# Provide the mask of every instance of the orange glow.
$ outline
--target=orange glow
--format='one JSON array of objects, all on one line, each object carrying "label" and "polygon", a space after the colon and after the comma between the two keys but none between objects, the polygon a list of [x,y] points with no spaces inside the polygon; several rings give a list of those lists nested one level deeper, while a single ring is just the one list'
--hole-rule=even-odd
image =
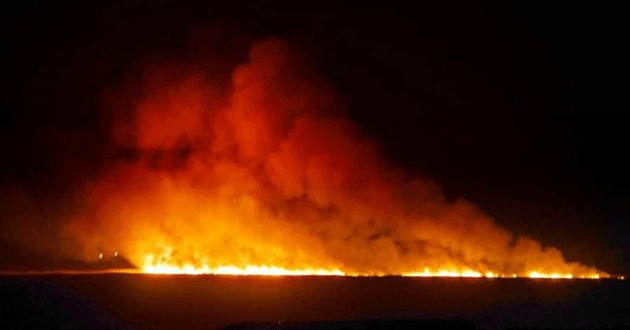
[{"label": "orange glow", "polygon": [[[529,275],[530,278],[540,278],[563,279],[570,279],[574,278],[587,279],[611,278],[612,276],[608,274],[594,274],[582,275],[576,276],[572,274],[548,274],[536,272],[530,272]],[[623,276],[620,276],[616,279],[623,279]]]},{"label": "orange glow", "polygon": [[155,266],[148,266],[142,269],[145,273],[154,274],[181,274],[196,275],[201,274],[224,275],[252,275],[275,276],[312,276],[316,275],[321,276],[344,276],[347,275],[338,270],[309,269],[291,270],[285,268],[273,266],[247,266],[240,268],[233,266],[223,266],[215,268],[202,267],[198,268],[191,265],[186,265],[179,267],[164,265],[159,265]]},{"label": "orange glow", "polygon": [[[446,270],[433,272],[426,270],[422,272],[401,274],[370,274],[344,273],[338,270],[310,269],[292,270],[279,267],[267,266],[248,266],[241,268],[230,266],[225,266],[212,269],[206,267],[196,268],[190,265],[182,267],[163,265],[157,266],[148,266],[143,269],[113,269],[91,270],[42,270],[10,271],[0,270],[0,275],[17,275],[21,276],[30,275],[60,274],[67,275],[114,274],[141,274],[164,275],[215,275],[238,276],[330,276],[363,277],[399,276],[408,277],[439,277],[462,278],[479,278],[484,276],[479,276],[477,272],[467,271],[463,272],[447,271]],[[551,274],[540,274],[519,276],[514,274],[510,275],[503,275],[485,276],[487,278],[517,278],[556,279],[585,279],[589,280],[598,279],[606,279],[625,280],[625,276],[601,276],[597,275],[572,277],[566,276],[554,276]]]},{"label": "orange glow", "polygon": [[[292,269],[276,266],[259,266],[247,265],[242,267],[232,266],[221,266],[213,268],[206,265],[196,266],[192,264],[185,264],[181,266],[176,266],[168,263],[150,264],[150,260],[154,259],[150,257],[146,259],[148,263],[142,268],[141,272],[149,274],[220,275],[245,276],[338,276],[361,277],[398,276],[409,277],[448,277],[479,278],[483,277],[490,278],[533,278],[556,279],[571,279],[575,277],[571,274],[545,274],[537,272],[531,272],[527,274],[520,275],[514,274],[497,274],[490,272],[484,274],[471,270],[430,270],[427,268],[420,272],[411,272],[399,274],[394,273],[390,274],[382,273],[346,273],[338,269],[318,269],[314,268]],[[611,278],[609,275],[603,275],[593,274],[586,276],[583,275],[575,278],[588,279]],[[624,276],[620,276],[615,279],[623,280]]]},{"label": "orange glow", "polygon": [[481,273],[468,270],[459,272],[460,271],[449,270],[445,270],[431,271],[426,268],[423,272],[419,272],[405,273],[401,275],[411,277],[482,277]]},{"label": "orange glow", "polygon": [[344,116],[343,102],[338,102],[333,89],[292,52],[289,44],[280,40],[268,40],[253,44],[249,61],[235,68],[230,79],[214,77],[195,66],[188,71],[182,66],[152,68],[133,81],[104,97],[111,112],[112,138],[117,145],[134,151],[130,161],[107,163],[96,180],[88,182],[76,195],[83,213],[64,223],[68,236],[75,238],[83,249],[81,257],[91,259],[105,255],[123,256],[145,273],[168,274],[378,276],[505,278],[523,277],[563,279],[580,278],[603,278],[609,275],[593,267],[566,259],[557,248],[543,245],[532,238],[517,236],[501,226],[469,200],[447,200],[438,184],[427,178],[413,176],[386,161],[378,143],[361,133],[360,127]]},{"label": "orange glow", "polygon": [[[478,272],[470,270],[459,271],[451,270],[440,270],[432,271],[426,268],[421,272],[414,272],[399,274],[367,273],[363,274],[359,273],[345,273],[340,270],[330,269],[290,269],[274,266],[253,266],[249,265],[244,267],[228,266],[223,266],[214,268],[210,268],[206,266],[196,267],[192,265],[176,266],[165,264],[158,265],[148,265],[142,268],[142,272],[149,274],[176,274],[199,275],[203,274],[220,275],[232,275],[245,276],[249,275],[266,276],[348,276],[352,277],[375,276],[400,275],[404,277],[450,277],[479,278],[483,277],[490,278],[534,278],[557,279],[571,279],[575,277],[571,274],[545,274],[534,272],[521,276],[514,274],[501,274],[487,273],[484,275]],[[589,276],[580,276],[581,279],[598,279],[603,277],[599,275],[594,274]],[[624,280],[623,275],[616,279]],[[611,278],[607,275],[602,278]]]}]

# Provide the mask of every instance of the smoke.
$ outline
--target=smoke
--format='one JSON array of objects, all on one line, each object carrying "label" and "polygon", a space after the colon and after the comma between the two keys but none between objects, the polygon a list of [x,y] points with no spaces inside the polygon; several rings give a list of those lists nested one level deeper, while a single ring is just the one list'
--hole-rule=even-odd
[{"label": "smoke", "polygon": [[516,237],[498,225],[475,205],[465,200],[447,201],[436,183],[426,178],[413,177],[384,160],[377,142],[362,133],[360,127],[347,118],[333,88],[283,40],[271,39],[255,43],[249,53],[249,61],[235,68],[230,79],[213,75],[201,65],[168,64],[157,67],[147,66],[140,77],[132,77],[103,93],[105,120],[111,126],[111,138],[117,147],[132,151],[126,161],[109,161],[96,179],[83,183],[72,198],[76,203],[75,213],[63,221],[63,235],[74,238],[81,247],[78,251],[84,259],[94,259],[101,253],[122,253],[138,266],[165,263],[176,266],[278,266],[290,269],[338,269],[348,273],[379,274],[397,274],[430,270],[469,270],[502,274],[552,273],[591,274],[598,270],[575,263],[566,262],[559,251],[525,237]]}]

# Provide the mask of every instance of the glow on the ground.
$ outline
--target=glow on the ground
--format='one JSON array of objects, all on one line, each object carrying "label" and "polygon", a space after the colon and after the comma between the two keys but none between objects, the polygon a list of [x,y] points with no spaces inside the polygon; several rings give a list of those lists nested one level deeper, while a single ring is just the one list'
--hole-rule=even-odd
[{"label": "glow on the ground", "polygon": [[[142,268],[142,273],[153,274],[178,274],[199,275],[203,274],[214,275],[222,275],[245,276],[249,275],[264,276],[348,276],[352,277],[397,275],[405,277],[443,277],[484,278],[536,278],[559,279],[570,279],[574,278],[589,279],[610,278],[610,276],[601,276],[597,274],[575,276],[572,274],[564,274],[533,272],[521,275],[515,274],[498,274],[491,272],[482,273],[477,271],[469,270],[458,271],[454,270],[439,270],[433,271],[426,268],[422,271],[418,272],[410,272],[399,274],[369,273],[364,274],[360,273],[346,273],[337,269],[290,269],[282,267],[272,266],[260,266],[248,265],[243,267],[231,266],[221,266],[213,268],[206,266],[196,267],[190,264],[181,266],[177,266],[166,264],[160,264],[156,265],[148,265]],[[624,279],[621,276],[616,279]]]},{"label": "glow on the ground", "polygon": [[282,267],[268,266],[248,266],[241,268],[233,266],[223,266],[215,268],[210,268],[206,266],[200,267],[195,267],[191,265],[187,265],[180,267],[165,265],[158,265],[154,266],[148,266],[143,268],[144,273],[157,274],[189,274],[193,275],[198,274],[229,275],[257,275],[280,276],[307,276],[311,275],[330,276],[342,276],[347,275],[338,270],[310,269],[290,270]]}]

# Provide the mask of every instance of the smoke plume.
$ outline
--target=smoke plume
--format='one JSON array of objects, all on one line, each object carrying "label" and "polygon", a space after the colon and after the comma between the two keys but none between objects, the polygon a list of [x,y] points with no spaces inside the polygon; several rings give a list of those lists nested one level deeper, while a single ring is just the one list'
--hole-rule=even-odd
[{"label": "smoke plume", "polygon": [[436,183],[426,178],[413,177],[385,160],[378,144],[347,118],[333,88],[282,40],[271,39],[254,43],[249,54],[249,61],[235,68],[229,80],[214,76],[201,65],[165,65],[145,69],[142,74],[104,92],[105,121],[111,126],[111,137],[117,147],[131,151],[125,162],[118,160],[107,163],[97,179],[85,183],[76,192],[77,212],[64,222],[63,233],[79,241],[81,258],[90,260],[102,254],[121,253],[138,266],[167,264],[176,267],[275,266],[290,269],[334,269],[350,274],[397,274],[446,270],[501,274],[557,273],[562,274],[596,274],[598,270],[575,263],[567,263],[558,250],[525,237],[517,237],[498,225],[474,204],[465,200],[447,201]]}]

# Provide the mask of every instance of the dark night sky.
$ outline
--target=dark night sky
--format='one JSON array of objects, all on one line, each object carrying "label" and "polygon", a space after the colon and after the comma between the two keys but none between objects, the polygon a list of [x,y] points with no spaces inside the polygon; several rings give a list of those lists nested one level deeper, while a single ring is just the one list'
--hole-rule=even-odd
[{"label": "dark night sky", "polygon": [[[47,196],[95,173],[107,137],[100,123],[99,92],[103,85],[115,80],[139,59],[148,56],[163,58],[186,56],[188,31],[195,27],[222,26],[228,36],[214,51],[233,52],[249,40],[267,36],[283,36],[298,45],[333,83],[348,102],[351,116],[371,135],[380,141],[386,156],[413,173],[426,174],[441,183],[449,197],[462,196],[478,204],[506,228],[560,248],[569,259],[595,265],[609,271],[630,273],[630,203],[627,151],[629,113],[621,94],[621,20],[616,9],[523,2],[417,4],[405,5],[387,1],[387,7],[319,2],[311,5],[283,3],[249,5],[232,1],[219,4],[158,1],[124,2],[29,2],[13,12],[6,11],[8,84],[6,108],[2,112],[2,184],[22,183],[36,196]],[[83,171],[69,175],[65,169],[68,159],[82,164]],[[236,53],[235,61],[243,61],[247,52]]]}]

